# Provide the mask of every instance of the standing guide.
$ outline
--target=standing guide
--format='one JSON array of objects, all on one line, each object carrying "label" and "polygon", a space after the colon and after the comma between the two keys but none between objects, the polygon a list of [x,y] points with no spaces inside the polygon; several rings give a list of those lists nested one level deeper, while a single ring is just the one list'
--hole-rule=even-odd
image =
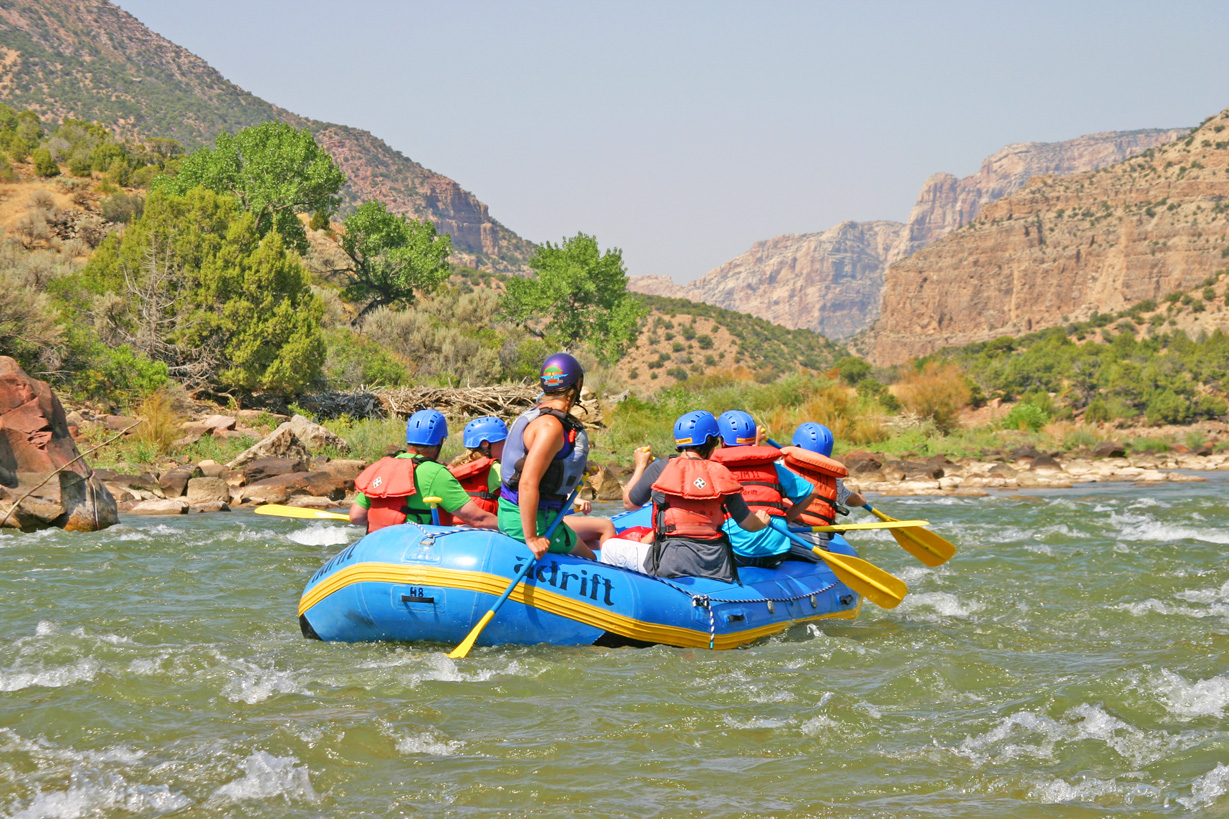
[{"label": "standing guide", "polygon": [[[504,452],[512,470],[503,469],[498,515],[499,529],[506,534],[527,544],[537,559],[549,552],[571,554],[589,559],[597,558],[593,549],[615,533],[613,524],[607,520],[568,515],[548,539],[537,535],[549,526],[554,517],[566,511],[563,507],[586,473],[589,444],[583,425],[569,414],[570,408],[579,405],[584,376],[583,366],[568,353],[558,353],[548,357],[543,364],[539,379],[544,398],[537,406],[517,418],[510,429]],[[586,500],[581,509],[586,516],[591,508]]]}]

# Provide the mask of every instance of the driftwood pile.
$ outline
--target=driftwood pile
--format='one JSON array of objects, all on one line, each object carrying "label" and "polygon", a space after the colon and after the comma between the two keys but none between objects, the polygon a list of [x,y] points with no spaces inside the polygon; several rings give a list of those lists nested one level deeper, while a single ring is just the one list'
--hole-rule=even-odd
[{"label": "driftwood pile", "polygon": [[378,389],[375,393],[386,415],[407,416],[421,409],[436,409],[451,417],[464,418],[492,415],[511,419],[533,406],[541,390],[535,385],[499,385],[486,387],[444,388],[421,386]]},{"label": "driftwood pile", "polygon": [[[537,385],[496,385],[498,386],[456,388],[421,386],[371,389],[348,392],[328,392],[305,395],[300,398],[299,405],[310,411],[319,419],[337,418],[344,415],[353,419],[366,418],[399,417],[404,418],[421,409],[437,409],[453,420],[464,421],[481,416],[494,415],[509,422],[534,405],[541,392]],[[584,394],[584,410],[574,409],[572,413],[590,428],[602,426],[602,412],[595,395],[586,388]]]}]

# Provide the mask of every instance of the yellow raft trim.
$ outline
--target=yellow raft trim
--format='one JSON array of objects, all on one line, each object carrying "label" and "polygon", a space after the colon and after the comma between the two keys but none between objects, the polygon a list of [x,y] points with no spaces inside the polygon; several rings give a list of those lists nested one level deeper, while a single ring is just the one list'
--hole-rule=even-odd
[{"label": "yellow raft trim", "polygon": [[[326,597],[354,583],[377,582],[407,585],[423,585],[471,591],[499,596],[507,586],[509,578],[479,572],[445,569],[427,566],[371,562],[348,567],[327,577],[302,596],[298,610],[300,617]],[[687,648],[708,648],[710,636],[707,631],[640,621],[541,588],[520,583],[511,594],[509,599],[636,640]],[[712,648],[729,649],[785,630],[795,624],[825,619],[855,619],[863,602],[859,598],[858,605],[851,609],[771,624],[730,634],[716,634]]]}]

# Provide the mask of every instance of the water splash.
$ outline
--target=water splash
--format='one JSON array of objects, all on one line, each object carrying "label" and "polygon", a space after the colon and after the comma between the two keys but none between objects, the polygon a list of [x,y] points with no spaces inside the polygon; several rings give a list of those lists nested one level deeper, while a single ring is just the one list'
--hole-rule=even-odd
[{"label": "water splash", "polygon": [[244,776],[218,788],[214,793],[214,797],[234,801],[268,799],[281,796],[288,802],[295,800],[314,802],[320,798],[311,785],[308,768],[299,766],[299,760],[294,757],[277,757],[263,751],[256,751],[243,762]]},{"label": "water splash", "polygon": [[291,532],[286,535],[287,539],[301,545],[312,546],[334,546],[348,544],[356,538],[356,530],[351,527],[318,523],[311,525],[304,529]]},{"label": "water splash", "polygon": [[1229,705],[1229,677],[1221,676],[1191,682],[1182,676],[1167,669],[1163,669],[1151,678],[1145,692],[1154,692],[1164,707],[1174,716],[1188,720],[1203,717],[1223,718]]},{"label": "water splash", "polygon": [[1190,798],[1178,798],[1178,802],[1187,808],[1191,810],[1212,806],[1219,798],[1229,792],[1229,767],[1222,763],[1218,763],[1216,768],[1193,781],[1191,790],[1192,794]]}]

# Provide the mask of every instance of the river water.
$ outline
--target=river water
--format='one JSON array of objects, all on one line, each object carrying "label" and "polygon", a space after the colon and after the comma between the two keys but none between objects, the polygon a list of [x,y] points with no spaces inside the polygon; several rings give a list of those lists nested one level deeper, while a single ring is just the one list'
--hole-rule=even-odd
[{"label": "river water", "polygon": [[337,645],[304,640],[295,619],[297,599],[308,576],[356,534],[342,524],[256,517],[248,514],[133,519],[99,534],[0,535],[0,815],[13,817],[582,816],[840,817],[1229,816],[1229,482],[1215,475],[1208,483],[1089,488],[986,499],[884,498],[883,509],[900,518],[925,517],[961,550],[949,564],[927,570],[880,531],[851,538],[866,557],[909,582],[910,595],[895,611],[864,605],[859,620],[804,627],[735,651],[521,647],[477,649],[455,662],[439,646]]}]

